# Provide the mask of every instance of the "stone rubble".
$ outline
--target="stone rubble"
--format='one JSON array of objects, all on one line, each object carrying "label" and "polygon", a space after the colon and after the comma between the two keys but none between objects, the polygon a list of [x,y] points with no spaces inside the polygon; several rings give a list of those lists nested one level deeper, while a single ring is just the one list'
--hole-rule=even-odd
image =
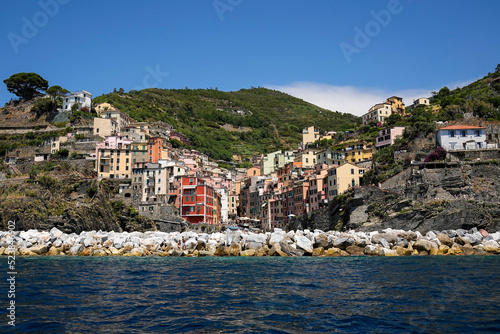
[{"label": "stone rubble", "polygon": [[290,231],[286,232],[277,228],[273,232],[259,233],[229,229],[222,233],[205,234],[191,231],[169,233],[156,231],[140,232],[116,232],[90,231],[77,234],[66,234],[54,227],[49,232],[33,230],[0,232],[0,255],[11,255],[14,248],[15,255],[32,256],[152,256],[180,256],[193,257],[216,256],[356,256],[364,255],[377,256],[442,255],[485,255],[500,254],[500,232],[489,233],[475,228],[468,231],[464,230],[429,231],[424,235],[418,232],[388,229],[382,231],[364,232],[313,231],[306,230]]}]

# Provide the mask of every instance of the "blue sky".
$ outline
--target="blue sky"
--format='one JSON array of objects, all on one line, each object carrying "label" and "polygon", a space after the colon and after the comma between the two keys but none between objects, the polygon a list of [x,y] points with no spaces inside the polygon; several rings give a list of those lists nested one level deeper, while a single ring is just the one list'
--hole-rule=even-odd
[{"label": "blue sky", "polygon": [[[128,90],[152,87],[165,88],[216,88],[224,91],[260,86],[281,90],[326,108],[361,115],[374,104],[392,95],[401,95],[409,105],[414,97],[426,96],[447,84],[451,88],[466,84],[493,71],[500,60],[500,44],[497,39],[500,32],[500,1],[422,0],[361,1],[231,0],[112,1],[43,0],[39,1],[3,1],[0,5],[0,80],[19,72],[36,72],[49,81],[49,85],[59,85],[71,91],[87,90],[96,96],[121,88]],[[0,106],[12,98],[2,81],[0,85]]]}]

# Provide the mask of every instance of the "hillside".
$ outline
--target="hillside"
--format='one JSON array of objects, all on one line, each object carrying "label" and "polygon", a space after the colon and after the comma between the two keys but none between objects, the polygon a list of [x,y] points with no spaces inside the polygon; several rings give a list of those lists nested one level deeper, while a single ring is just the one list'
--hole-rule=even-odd
[{"label": "hillside", "polygon": [[[466,124],[480,126],[498,126],[500,119],[500,63],[493,73],[489,73],[484,77],[466,86],[452,90],[447,87],[443,87],[430,98],[430,106],[421,105],[412,109],[408,109],[405,116],[394,114],[387,118],[385,125],[390,126],[396,125],[405,127],[403,138],[396,140],[395,145],[381,149],[373,156],[375,169],[365,174],[362,184],[367,185],[383,182],[408,167],[411,160],[422,161],[436,148],[435,137],[436,124],[444,122],[448,124]],[[372,123],[369,125],[361,126],[358,131],[361,139],[374,142],[379,133],[380,128]],[[409,152],[401,159],[397,159],[395,153],[400,150]],[[488,136],[489,140],[498,141],[498,136]]]},{"label": "hillside", "polygon": [[190,138],[192,147],[208,154],[211,158],[229,161],[233,155],[249,156],[281,149],[296,149],[301,139],[301,132],[304,127],[313,125],[322,130],[331,130],[342,131],[358,126],[361,122],[360,118],[352,115],[327,110],[281,92],[262,88],[253,88],[230,92],[226,92],[210,89],[173,89],[169,90],[157,89],[148,89],[126,93],[111,93],[94,98],[95,103],[109,102],[138,121],[155,121],[159,120],[169,123]]}]

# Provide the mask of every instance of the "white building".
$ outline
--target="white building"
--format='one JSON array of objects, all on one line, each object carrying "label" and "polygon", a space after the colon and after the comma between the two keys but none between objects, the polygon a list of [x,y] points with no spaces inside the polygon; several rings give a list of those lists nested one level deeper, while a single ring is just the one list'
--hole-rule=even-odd
[{"label": "white building", "polygon": [[436,140],[438,145],[444,148],[448,151],[475,149],[486,149],[487,148],[485,129],[484,127],[471,126],[467,125],[453,125],[441,128],[436,133]]},{"label": "white building", "polygon": [[167,169],[157,163],[141,162],[136,164],[132,170],[132,175],[131,177],[133,181],[132,185],[134,190],[139,194],[141,203],[165,203],[168,201],[169,185],[169,175]]},{"label": "white building", "polygon": [[428,106],[430,105],[430,101],[429,98],[421,97],[423,98],[418,98],[413,100],[412,108],[419,107],[417,106],[424,105]]},{"label": "white building", "polygon": [[331,149],[326,149],[317,153],[317,163],[319,164],[334,165],[340,165],[346,162],[345,158],[345,154],[342,153]]},{"label": "white building", "polygon": [[362,116],[363,125],[367,125],[371,120],[375,120],[377,122],[384,122],[385,118],[389,117],[392,113],[392,106],[390,103],[384,102],[385,103],[380,103],[375,105],[368,110],[370,111]]},{"label": "white building", "polygon": [[71,92],[70,95],[63,97],[63,106],[62,110],[65,111],[70,111],[72,106],[75,104],[79,105],[78,106],[78,110],[84,107],[91,108],[92,94],[84,90],[83,90],[79,92]]},{"label": "white building", "polygon": [[225,224],[228,220],[228,203],[229,205],[228,191],[223,188],[219,188],[214,190],[216,190],[216,192],[220,194],[220,206],[221,222]]}]

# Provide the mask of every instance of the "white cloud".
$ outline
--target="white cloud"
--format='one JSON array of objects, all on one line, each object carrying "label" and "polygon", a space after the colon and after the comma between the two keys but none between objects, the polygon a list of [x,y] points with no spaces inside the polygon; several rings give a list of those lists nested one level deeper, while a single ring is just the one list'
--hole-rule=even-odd
[{"label": "white cloud", "polygon": [[[413,104],[413,99],[421,97],[430,97],[432,91],[438,91],[441,87],[434,89],[411,89],[392,91],[385,89],[370,87],[336,86],[312,82],[293,82],[288,85],[268,85],[267,88],[280,91],[302,99],[306,101],[327,109],[360,116],[367,112],[369,108],[377,103],[384,102],[388,97],[395,96],[403,97],[403,102],[407,105]],[[475,80],[467,80],[469,81],[457,82],[446,85],[451,89],[462,87]]]}]

